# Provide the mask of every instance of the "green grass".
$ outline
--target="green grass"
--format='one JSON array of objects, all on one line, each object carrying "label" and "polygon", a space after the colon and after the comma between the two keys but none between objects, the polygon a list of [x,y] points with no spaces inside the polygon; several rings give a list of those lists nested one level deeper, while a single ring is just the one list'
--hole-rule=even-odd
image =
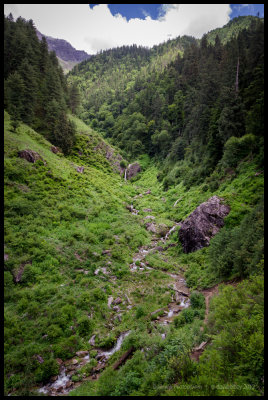
[{"label": "green grass", "polygon": [[[34,395],[33,386],[46,381],[56,370],[55,358],[66,360],[74,356],[76,351],[93,349],[87,342],[96,333],[96,343],[103,346],[111,344],[121,332],[132,329],[120,351],[114,354],[108,365],[112,365],[133,343],[136,350],[132,359],[118,371],[113,372],[109,366],[96,383],[90,382],[83,384],[69,395],[160,395],[179,379],[181,370],[194,371],[192,362],[184,364],[183,349],[200,342],[206,337],[200,332],[201,318],[189,314],[188,319],[193,321],[179,327],[172,324],[167,327],[155,325],[150,313],[169,304],[172,294],[168,286],[172,279],[164,271],[178,273],[184,271],[187,282],[192,290],[212,286],[221,280],[211,268],[208,247],[191,254],[184,254],[178,240],[178,229],[170,235],[167,244],[177,244],[163,252],[149,253],[145,259],[155,269],[144,272],[131,273],[129,267],[134,255],[141,246],[150,245],[153,235],[145,229],[145,215],[153,215],[155,225],[164,224],[169,228],[189,215],[199,204],[215,194],[221,196],[231,208],[230,214],[225,219],[226,228],[231,229],[239,226],[244,217],[248,216],[263,194],[263,174],[256,175],[256,167],[253,161],[242,162],[237,168],[235,175],[223,177],[217,191],[203,190],[204,185],[194,186],[187,190],[181,183],[165,191],[161,182],[157,180],[158,168],[145,157],[141,159],[144,171],[131,182],[126,182],[113,168],[114,158],[110,163],[106,157],[106,150],[112,147],[95,132],[75,117],[71,117],[77,128],[77,142],[71,154],[67,157],[52,152],[50,143],[26,125],[20,124],[15,133],[11,129],[9,114],[5,113],[5,228],[4,252],[8,257],[5,261],[4,282],[5,314],[5,394],[20,395]],[[121,322],[116,317],[116,313],[106,305],[109,295],[123,298]],[[45,162],[39,161],[33,164],[18,157],[18,150],[31,149],[39,153]],[[126,208],[127,203],[140,211],[137,216],[131,214]],[[23,270],[21,281],[15,284],[13,279]],[[36,355],[40,355],[45,361],[44,367],[37,362]],[[130,298],[134,308],[128,309],[125,294]],[[165,344],[160,335],[165,332],[169,338]],[[76,166],[84,166],[83,175],[76,171]],[[111,379],[115,379],[114,392],[110,386]],[[178,365],[173,354],[180,354]],[[149,348],[147,356],[140,349]],[[78,372],[74,380],[82,379]],[[105,266],[109,274],[102,273]],[[144,194],[150,188],[151,194]],[[178,342],[172,342],[173,335]],[[115,157],[119,152],[114,148]],[[150,207],[150,212],[142,211]]]}]

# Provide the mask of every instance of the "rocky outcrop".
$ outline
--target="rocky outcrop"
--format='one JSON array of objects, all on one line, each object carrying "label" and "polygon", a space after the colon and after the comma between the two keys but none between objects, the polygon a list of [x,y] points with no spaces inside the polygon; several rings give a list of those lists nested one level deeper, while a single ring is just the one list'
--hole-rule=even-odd
[{"label": "rocky outcrop", "polygon": [[224,217],[230,213],[230,207],[222,203],[223,199],[216,196],[213,196],[205,202],[199,205],[193,213],[182,222],[180,231],[179,232],[179,239],[181,242],[185,253],[189,253],[208,246],[211,238],[224,226]]},{"label": "rocky outcrop", "polygon": [[25,159],[29,162],[34,163],[38,160],[43,160],[41,156],[36,152],[32,150],[28,149],[24,150],[22,150],[18,152],[18,156]]},{"label": "rocky outcrop", "polygon": [[129,164],[127,168],[127,172],[126,176],[128,180],[136,176],[141,170],[141,165],[140,167],[139,163],[136,162],[132,164]]}]

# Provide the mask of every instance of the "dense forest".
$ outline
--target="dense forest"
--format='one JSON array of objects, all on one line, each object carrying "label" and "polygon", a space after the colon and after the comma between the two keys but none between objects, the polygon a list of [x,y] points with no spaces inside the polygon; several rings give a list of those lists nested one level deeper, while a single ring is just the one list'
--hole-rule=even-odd
[{"label": "dense forest", "polygon": [[[4,18],[4,104],[5,108],[4,175],[5,216],[4,227],[4,327],[5,395],[40,396],[44,395],[95,396],[263,396],[263,296],[264,202],[263,198],[264,152],[264,20],[256,17],[236,17],[222,28],[207,33],[199,40],[185,35],[150,48],[133,45],[102,51],[77,65],[65,76],[55,53],[49,51],[45,37],[40,42],[33,22],[19,17],[15,22],[11,14]],[[187,253],[180,239],[184,221],[201,205],[218,196],[228,210],[220,229],[207,245]],[[140,172],[132,178],[128,176],[131,166],[138,164]]]}]

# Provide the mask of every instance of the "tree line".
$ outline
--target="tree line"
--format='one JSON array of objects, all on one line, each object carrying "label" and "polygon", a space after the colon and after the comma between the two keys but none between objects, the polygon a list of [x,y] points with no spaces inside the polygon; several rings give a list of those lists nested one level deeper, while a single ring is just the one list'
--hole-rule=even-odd
[{"label": "tree line", "polygon": [[67,114],[69,110],[74,111],[78,100],[78,92],[74,86],[68,86],[62,69],[59,65],[55,52],[49,52],[46,40],[44,36],[40,42],[36,34],[36,29],[32,20],[27,21],[19,16],[15,22],[11,13],[10,15],[4,18],[4,105],[6,109],[10,114],[13,120],[13,127],[15,130],[20,121],[29,125],[44,135],[53,144],[60,147],[65,154],[69,153],[75,141],[75,127],[69,120]]}]

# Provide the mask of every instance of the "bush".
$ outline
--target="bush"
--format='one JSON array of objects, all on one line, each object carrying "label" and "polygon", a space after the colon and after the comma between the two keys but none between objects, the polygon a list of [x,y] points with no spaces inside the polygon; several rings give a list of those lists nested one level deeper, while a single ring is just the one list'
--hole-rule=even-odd
[{"label": "bush", "polygon": [[233,168],[237,166],[238,162],[245,158],[248,154],[254,152],[256,149],[257,143],[257,139],[253,134],[248,134],[238,138],[233,136],[228,139],[224,146],[224,151],[221,163],[225,168],[229,167]]},{"label": "bush", "polygon": [[190,297],[191,305],[192,308],[196,309],[200,309],[205,308],[205,298],[203,294],[199,292],[196,291],[192,293]]},{"label": "bush", "polygon": [[50,360],[46,360],[41,364],[38,367],[35,372],[35,378],[37,382],[41,382],[46,383],[50,378],[52,376],[58,375],[59,371],[59,365],[56,360],[52,359],[48,359]]},{"label": "bush", "polygon": [[90,320],[88,316],[83,316],[79,318],[77,324],[78,322],[78,333],[83,337],[90,335],[93,331],[93,323],[91,319]]}]

